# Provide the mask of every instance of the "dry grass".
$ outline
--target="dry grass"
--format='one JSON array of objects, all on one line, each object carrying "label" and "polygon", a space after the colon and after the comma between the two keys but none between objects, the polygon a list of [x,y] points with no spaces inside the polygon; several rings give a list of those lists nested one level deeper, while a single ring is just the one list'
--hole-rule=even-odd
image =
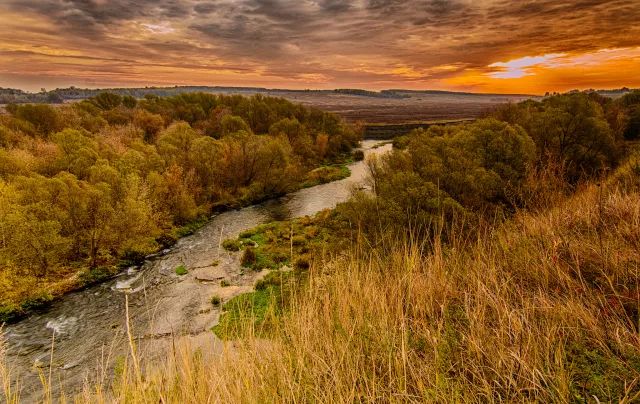
[{"label": "dry grass", "polygon": [[289,311],[270,341],[253,338],[227,344],[221,356],[195,351],[184,345],[164,365],[137,374],[132,366],[120,373],[111,389],[101,385],[87,390],[75,400],[79,402],[203,403],[214,402],[549,402],[601,401],[637,402],[640,392],[640,199],[638,167],[632,163],[622,169],[600,186],[593,184],[553,208],[535,214],[521,213],[497,229],[484,229],[471,241],[455,240],[446,247],[433,240],[429,256],[420,255],[420,247],[405,241],[398,248],[358,251],[311,269],[309,284],[298,292]]}]

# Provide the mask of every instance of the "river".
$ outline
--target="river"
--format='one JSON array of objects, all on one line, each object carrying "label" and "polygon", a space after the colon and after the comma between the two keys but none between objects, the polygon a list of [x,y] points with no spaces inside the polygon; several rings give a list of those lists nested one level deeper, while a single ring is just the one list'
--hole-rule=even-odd
[{"label": "river", "polygon": [[[221,311],[210,304],[210,297],[217,294],[224,300],[249,291],[261,274],[250,271],[244,272],[239,264],[239,254],[226,252],[219,246],[224,239],[237,236],[241,232],[266,222],[312,215],[324,209],[332,208],[348,199],[354,186],[363,186],[367,176],[364,160],[350,165],[351,175],[345,179],[300,190],[279,198],[241,209],[225,212],[215,216],[204,226],[192,235],[180,239],[173,247],[147,259],[142,266],[129,268],[114,279],[62,297],[45,310],[4,328],[4,338],[7,345],[7,361],[13,377],[19,380],[22,401],[29,402],[38,399],[43,392],[39,374],[51,375],[51,388],[54,396],[74,393],[87,382],[101,381],[108,382],[113,375],[113,365],[127,355],[128,343],[126,331],[125,298],[128,299],[129,319],[133,337],[143,357],[162,357],[176,336],[186,336],[199,346],[214,340],[216,336],[209,330],[218,320]],[[392,148],[390,144],[381,145],[377,140],[364,140],[361,146],[366,156],[387,152]],[[187,275],[177,276],[174,268],[182,264],[189,270]],[[225,288],[219,284],[223,279],[231,285]]]}]

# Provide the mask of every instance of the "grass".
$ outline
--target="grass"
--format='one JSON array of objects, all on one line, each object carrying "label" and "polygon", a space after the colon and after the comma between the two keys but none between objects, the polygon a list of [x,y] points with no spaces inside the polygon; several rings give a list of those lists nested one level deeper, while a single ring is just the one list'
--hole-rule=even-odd
[{"label": "grass", "polygon": [[270,273],[263,279],[257,282],[255,286],[255,291],[237,296],[228,301],[223,307],[223,313],[218,324],[213,329],[214,333],[223,340],[228,340],[257,335],[264,337],[269,335],[276,330],[284,312],[289,305],[293,290],[301,285],[305,275],[299,273],[274,271]]},{"label": "grass", "polygon": [[175,273],[180,276],[183,276],[187,274],[188,272],[188,271],[184,265],[181,265],[175,268]]}]

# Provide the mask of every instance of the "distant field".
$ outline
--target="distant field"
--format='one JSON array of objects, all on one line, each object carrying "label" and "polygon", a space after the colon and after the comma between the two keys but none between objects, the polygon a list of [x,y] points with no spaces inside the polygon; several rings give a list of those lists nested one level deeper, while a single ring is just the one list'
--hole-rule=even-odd
[{"label": "distant field", "polygon": [[292,92],[277,91],[266,95],[280,96],[292,101],[315,107],[338,114],[350,121],[362,121],[366,123],[377,124],[404,123],[411,124],[444,120],[456,120],[474,118],[499,104],[511,102],[517,102],[527,99],[537,97],[522,95],[492,95],[457,93],[397,92],[401,97],[394,98],[390,97],[386,98],[344,94]]}]

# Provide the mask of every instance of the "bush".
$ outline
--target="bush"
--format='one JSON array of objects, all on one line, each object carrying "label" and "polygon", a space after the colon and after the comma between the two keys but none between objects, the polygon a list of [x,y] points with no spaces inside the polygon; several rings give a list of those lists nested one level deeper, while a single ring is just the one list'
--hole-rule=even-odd
[{"label": "bush", "polygon": [[507,189],[520,186],[535,158],[535,144],[522,128],[494,119],[483,119],[470,124],[450,126],[433,126],[426,130],[420,129],[411,132],[406,150],[396,150],[385,156],[368,162],[374,187],[374,195],[358,193],[339,209],[370,236],[382,236],[381,232],[397,230],[411,231],[418,237],[436,233],[447,235],[449,227],[458,219],[466,228],[474,223],[471,211],[483,212],[492,217],[513,204]]},{"label": "bush", "polygon": [[256,263],[257,257],[255,250],[253,247],[247,247],[244,251],[243,255],[241,259],[241,265],[244,267],[250,267],[254,265]]},{"label": "bush", "polygon": [[161,248],[168,248],[174,245],[177,241],[177,239],[171,235],[166,233],[156,238],[156,241]]},{"label": "bush", "polygon": [[352,155],[354,160],[356,161],[360,161],[364,160],[364,152],[361,150],[357,150],[352,153]]},{"label": "bush", "polygon": [[304,256],[297,258],[295,261],[295,268],[303,270],[311,268],[310,267],[310,261],[308,256]]},{"label": "bush", "polygon": [[239,251],[241,247],[241,242],[235,239],[226,239],[222,244],[223,248],[227,250],[228,251]]},{"label": "bush", "polygon": [[122,255],[121,262],[123,266],[138,265],[142,264],[145,260],[146,255],[140,251],[128,249]]},{"label": "bush", "polygon": [[218,306],[222,303],[222,299],[217,295],[213,295],[215,296],[212,296],[210,301],[212,305],[217,307]]}]

